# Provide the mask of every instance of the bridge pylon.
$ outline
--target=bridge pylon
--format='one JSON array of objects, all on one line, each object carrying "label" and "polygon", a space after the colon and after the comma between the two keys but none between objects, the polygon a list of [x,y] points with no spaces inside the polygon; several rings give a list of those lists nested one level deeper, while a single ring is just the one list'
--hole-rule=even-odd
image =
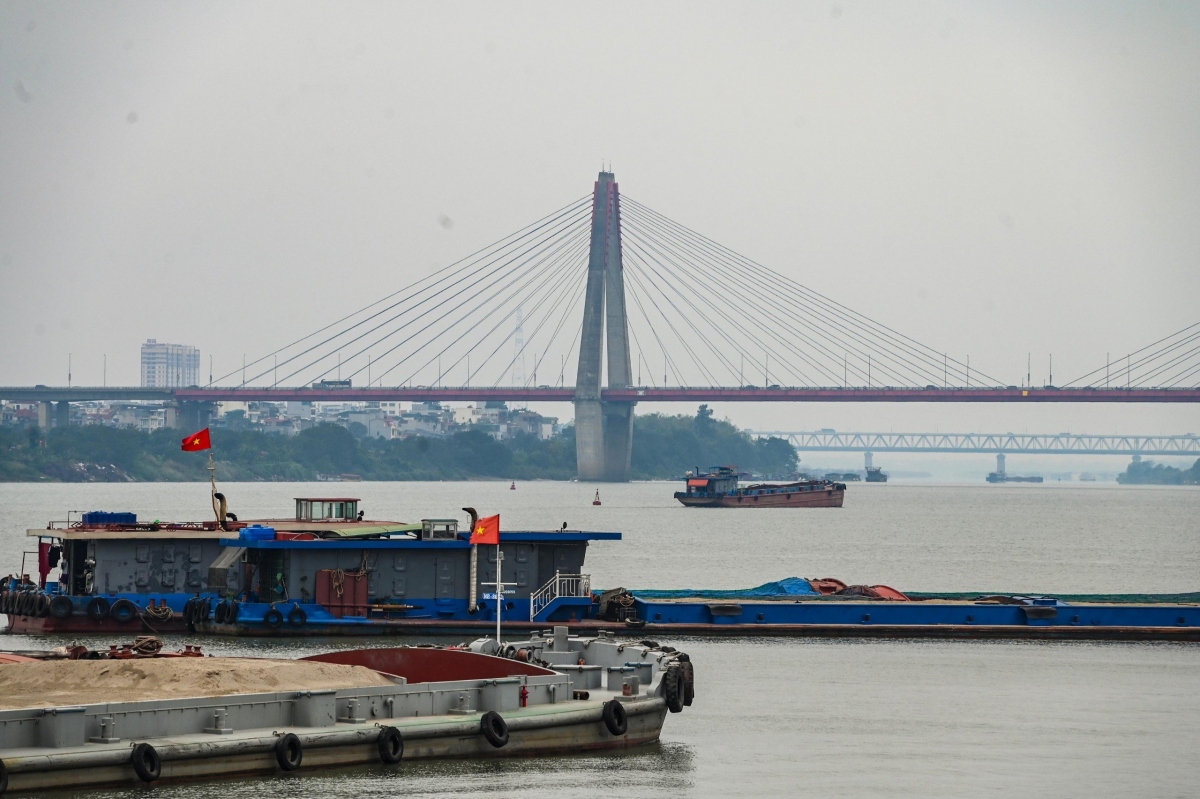
[{"label": "bridge pylon", "polygon": [[574,405],[578,479],[582,480],[620,482],[628,479],[632,448],[634,401],[601,401],[602,375],[607,351],[608,388],[628,388],[632,381],[631,360],[623,274],[619,190],[613,172],[600,172],[594,191],[589,261]]}]

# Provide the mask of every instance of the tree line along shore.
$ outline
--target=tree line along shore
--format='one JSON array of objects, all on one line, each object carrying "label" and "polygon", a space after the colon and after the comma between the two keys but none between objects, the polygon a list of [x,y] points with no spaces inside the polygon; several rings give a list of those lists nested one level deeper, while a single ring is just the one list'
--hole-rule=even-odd
[{"label": "tree line along shore", "polygon": [[[420,437],[387,440],[355,435],[348,427],[323,423],[290,437],[253,430],[212,429],[212,452],[222,478],[229,481],[311,481],[326,478],[377,480],[572,479],[576,473],[574,429],[569,426],[549,440],[522,434],[500,441],[481,431],[466,431],[442,438]],[[180,451],[180,430],[141,431],[95,425],[43,429],[0,427],[0,482],[175,482],[208,480],[205,454]],[[669,479],[681,476],[686,469],[731,463],[748,472],[783,475],[796,472],[798,455],[786,440],[775,438],[756,439],[727,421],[717,420],[705,405],[694,416],[651,414],[636,416],[631,475],[634,479]]]}]

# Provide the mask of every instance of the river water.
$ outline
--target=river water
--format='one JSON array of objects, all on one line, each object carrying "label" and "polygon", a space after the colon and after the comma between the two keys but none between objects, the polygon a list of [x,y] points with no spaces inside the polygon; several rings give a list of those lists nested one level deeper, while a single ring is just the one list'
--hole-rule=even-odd
[{"label": "river water", "polygon": [[[684,638],[668,641],[693,656],[698,698],[684,713],[668,716],[660,745],[624,754],[528,760],[404,764],[398,771],[374,768],[158,788],[159,797],[318,795],[333,797],[433,796],[602,797],[653,793],[668,796],[984,796],[1193,797],[1200,787],[1200,646],[1184,644],[851,641]],[[600,486],[602,506],[591,506],[595,485],[531,481],[510,492],[506,483],[363,483],[338,485],[336,492],[362,497],[368,517],[410,520],[453,515],[465,504],[502,516],[503,529],[575,528],[622,531],[624,541],[595,543],[587,559],[595,587],[744,588],[788,576],[831,577],[913,590],[1091,593],[1200,591],[1200,490],[1183,488],[1034,485],[852,485],[842,510],[686,510],[673,502],[669,483]],[[206,486],[193,484],[61,485],[0,484],[0,574],[19,568],[26,530],[66,516],[68,510],[135,510],[142,519],[204,519],[209,511]],[[329,484],[224,484],[232,509],[243,518],[290,515],[294,496],[329,494]],[[267,641],[200,639],[207,652],[293,655],[380,641],[324,640]],[[12,636],[0,640],[0,648],[34,648],[61,644],[55,639]],[[88,796],[142,796],[142,791],[115,791]]]}]

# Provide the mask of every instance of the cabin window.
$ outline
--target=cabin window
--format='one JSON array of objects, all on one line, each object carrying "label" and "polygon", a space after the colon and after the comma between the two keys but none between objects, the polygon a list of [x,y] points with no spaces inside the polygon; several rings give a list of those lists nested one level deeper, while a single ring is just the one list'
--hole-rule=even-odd
[{"label": "cabin window", "polygon": [[300,521],[321,521],[334,520],[338,521],[353,520],[357,519],[357,499],[321,499],[300,498],[296,499],[296,519]]},{"label": "cabin window", "polygon": [[426,540],[456,540],[458,531],[458,519],[423,519],[421,539]]}]

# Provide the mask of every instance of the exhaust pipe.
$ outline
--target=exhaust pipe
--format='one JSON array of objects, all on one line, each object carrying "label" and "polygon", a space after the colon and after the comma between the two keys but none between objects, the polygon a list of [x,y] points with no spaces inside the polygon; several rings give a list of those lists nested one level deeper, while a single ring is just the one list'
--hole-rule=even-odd
[{"label": "exhaust pipe", "polygon": [[[469,612],[475,612],[477,605],[477,587],[478,583],[477,576],[477,545],[471,544],[470,567],[469,590]],[[465,507],[461,509],[468,513],[471,519],[470,526],[471,535],[473,536],[478,519],[478,512],[472,507]]]}]

